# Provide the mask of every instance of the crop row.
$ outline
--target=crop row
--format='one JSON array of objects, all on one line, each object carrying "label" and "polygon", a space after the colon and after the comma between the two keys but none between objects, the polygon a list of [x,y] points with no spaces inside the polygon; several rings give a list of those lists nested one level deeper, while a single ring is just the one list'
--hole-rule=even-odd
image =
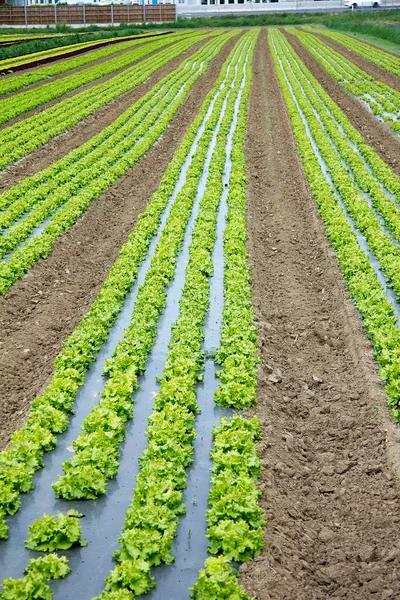
[{"label": "crop row", "polygon": [[[191,599],[202,598],[234,597],[240,600],[248,600],[248,596],[241,589],[237,582],[237,573],[230,565],[230,561],[245,561],[258,555],[264,544],[262,528],[264,522],[258,500],[261,494],[254,481],[259,477],[260,467],[255,441],[260,437],[259,424],[255,417],[250,422],[236,415],[229,421],[225,419],[213,430],[214,443],[212,452],[213,474],[208,501],[210,508],[207,512],[209,551],[221,556],[207,559],[204,570],[200,571],[198,579],[191,591]],[[256,335],[251,297],[251,285],[246,246],[246,181],[244,149],[244,139],[246,128],[247,105],[251,87],[252,64],[249,60],[248,73],[233,137],[231,155],[232,166],[229,183],[227,223],[224,234],[224,305],[221,344],[216,354],[216,360],[222,364],[222,369],[219,373],[220,383],[214,397],[216,403],[238,409],[251,406],[256,400],[257,363],[258,359]]]},{"label": "crop row", "polygon": [[[41,59],[60,56],[62,58],[70,53],[83,49],[88,48],[88,50],[95,49],[100,44],[104,44],[104,38],[96,41],[90,41],[72,44],[71,45],[53,48],[6,59],[0,61],[0,72],[8,71],[12,71],[16,66],[25,65],[29,68],[30,63],[34,63]],[[126,41],[132,37],[130,35],[129,37],[113,38],[108,39],[107,42],[113,42],[117,40],[121,41]],[[143,37],[147,37],[144,34]]]},{"label": "crop row", "polygon": [[340,109],[318,83],[307,70],[289,45],[285,44],[285,56],[289,63],[293,76],[294,85],[301,85],[302,94],[308,99],[308,105],[302,101],[302,108],[307,111],[307,116],[312,116],[311,108],[328,135],[331,143],[335,148],[343,163],[347,165],[348,171],[352,173],[352,178],[363,192],[369,195],[372,202],[376,209],[384,218],[385,224],[397,239],[400,235],[400,215],[397,204],[392,198],[390,192],[399,202],[400,198],[400,182],[398,178],[388,166],[364,141],[362,137],[351,125]]},{"label": "crop row", "polygon": [[[125,332],[112,357],[107,361],[105,373],[109,378],[106,383],[100,404],[93,409],[82,425],[84,431],[72,445],[76,453],[73,459],[63,465],[64,475],[53,486],[57,494],[67,499],[93,497],[106,492],[106,480],[117,475],[119,446],[125,434],[124,422],[132,416],[132,394],[137,388],[137,377],[144,371],[148,355],[155,339],[158,320],[165,306],[167,291],[166,287],[174,276],[177,257],[192,209],[209,145],[218,121],[224,100],[234,76],[232,70],[226,80],[224,91],[215,104],[212,115],[199,142],[186,176],[186,182],[176,199],[151,262],[151,266],[138,293],[129,328]],[[98,483],[96,489],[87,486],[86,480],[94,480]],[[96,459],[100,451],[104,452],[104,465]],[[93,458],[88,460],[88,455]]]},{"label": "crop row", "polygon": [[398,118],[400,114],[400,93],[383,83],[378,81],[356,66],[317,37],[290,26],[287,31],[296,36],[315,58],[335,80],[342,84],[347,91],[363,100],[368,106],[373,114],[390,125],[393,130],[400,133],[400,122]]},{"label": "crop row", "polygon": [[16,222],[18,218],[30,211],[29,215],[24,220],[19,222],[0,239],[0,257],[15,249],[17,244],[24,240],[35,227],[56,211],[59,206],[63,205],[79,193],[88,193],[93,182],[97,183],[100,176],[107,174],[107,180],[113,177],[112,167],[117,167],[119,161],[126,158],[126,154],[139,141],[144,142],[144,136],[164,113],[178,94],[186,92],[184,86],[190,83],[192,77],[196,76],[195,69],[208,54],[214,52],[214,45],[220,46],[221,41],[207,45],[190,59],[163,80],[105,130],[75,151],[48,168],[7,191],[1,198],[0,206],[4,209],[0,216],[0,231],[8,228]]},{"label": "crop row", "polygon": [[132,47],[141,44],[140,48],[133,51],[124,53],[121,55],[73,74],[20,93],[0,100],[0,124],[4,123],[20,115],[41,105],[54,100],[87,84],[128,66],[155,51],[165,47],[182,38],[182,34],[177,36],[173,35],[145,44],[145,40],[136,40],[129,43]]},{"label": "crop row", "polygon": [[[93,177],[91,168],[96,169],[98,161],[115,149],[120,143],[129,140],[138,127],[143,125],[142,120],[154,110],[158,114],[162,114],[158,106],[161,101],[165,101],[172,87],[185,81],[191,74],[187,69],[185,64],[158,83],[152,89],[108,127],[52,165],[30,177],[3,193],[0,198],[0,228],[1,232],[10,227],[23,215],[29,212],[39,204],[41,208],[48,197],[50,201],[55,202],[54,207],[58,207],[57,196],[62,189],[64,196],[61,194],[62,202],[68,199],[68,193],[72,195],[77,193],[92,181],[101,171],[97,170]],[[111,164],[117,162],[118,154],[113,154]],[[196,63],[190,60],[192,71]],[[198,61],[201,53],[195,56]],[[37,225],[41,221],[36,221],[33,225]],[[206,52],[210,49],[206,47]]]},{"label": "crop row", "polygon": [[37,35],[17,34],[8,34],[2,33],[0,36],[0,42],[9,41],[23,41],[37,39],[41,39],[59,37],[63,37],[69,34],[41,34]]},{"label": "crop row", "polygon": [[387,224],[396,236],[400,234],[398,222],[398,209],[396,203],[392,202],[390,194],[395,195],[397,200],[400,201],[400,180],[390,168],[371,147],[367,145],[357,130],[353,128],[341,110],[313,77],[312,84],[307,81],[310,73],[301,62],[290,46],[285,44],[286,56],[296,77],[302,82],[302,87],[313,108],[317,110],[320,120],[325,126],[334,145],[340,149],[340,154],[352,170],[353,176],[363,191],[370,194],[371,198],[381,204],[383,211],[385,200],[389,201],[386,207],[391,208],[391,217],[388,217]]},{"label": "crop row", "polygon": [[[338,129],[338,123],[328,111],[323,99],[326,94],[322,89],[317,91],[316,81],[309,78],[309,72],[302,69],[292,50],[285,54],[294,73],[288,75],[293,88],[299,91],[297,97],[303,112],[306,116],[311,132],[330,171],[332,179],[357,227],[364,235],[370,247],[380,262],[382,269],[396,294],[400,299],[400,282],[398,274],[400,265],[400,254],[397,240],[400,240],[400,212],[398,206],[379,184],[379,174],[369,170],[360,157],[351,146],[345,134]],[[383,217],[384,224],[393,235],[394,240],[384,230],[372,207]],[[368,193],[371,205],[361,192]],[[341,110],[334,104],[335,113]]]},{"label": "crop row", "polygon": [[[164,51],[151,56],[132,67],[104,82],[70,97],[60,101],[53,106],[8,127],[0,131],[0,142],[2,149],[0,160],[0,169],[7,167],[78,123],[97,110],[121,95],[133,89],[146,80],[149,76],[182,53],[186,51],[198,41],[207,35],[202,36],[190,36],[170,46]],[[166,44],[166,39],[161,39],[154,43],[145,46],[138,51],[138,57],[148,54],[149,50],[162,49]]]},{"label": "crop row", "polygon": [[154,38],[144,36],[133,40],[121,41],[121,43],[111,45],[58,62],[17,75],[0,80],[0,95],[4,95],[18,90],[24,87],[67,72],[98,60],[104,59],[109,56],[147,42],[154,41]]},{"label": "crop row", "polygon": [[[304,95],[308,82],[321,96],[322,89],[290,48],[281,33],[273,31],[269,37],[272,53],[299,147],[305,170],[327,229],[327,234],[336,252],[343,273],[347,281],[350,293],[363,318],[365,328],[372,342],[380,368],[380,375],[385,382],[390,405],[396,418],[400,417],[399,403],[400,391],[398,374],[400,367],[400,335],[395,312],[367,256],[360,247],[355,233],[336,197],[336,189],[354,223],[364,235],[372,251],[376,254],[385,273],[399,297],[399,267],[400,253],[387,234],[383,232],[375,215],[343,165],[341,158],[311,107],[322,116],[317,109],[318,104],[311,95],[307,101]],[[312,138],[327,166],[333,185],[325,177],[312,143]],[[330,108],[334,103],[330,100]]]},{"label": "crop row", "polygon": [[[1,246],[3,253],[12,248],[31,231],[34,225],[42,222],[48,214],[55,213],[39,234],[30,238],[5,261],[0,264],[1,287],[0,292],[3,293],[37,261],[48,255],[55,240],[67,230],[87,208],[91,202],[107,189],[131,166],[140,159],[161,135],[196,81],[207,69],[210,62],[219,52],[228,39],[237,33],[231,32],[212,40],[178,68],[179,77],[174,73],[166,77],[157,87],[162,88],[170,79],[174,82],[170,89],[161,92],[161,98],[156,97],[154,111],[151,110],[153,104],[150,92],[145,100],[149,100],[150,114],[146,115],[148,107],[145,102],[142,112],[138,112],[137,119],[127,120],[127,128],[133,127],[134,133],[124,131],[125,136],[117,145],[114,137],[110,138],[109,149],[92,166],[90,154],[87,161],[90,165],[85,169],[85,160],[75,165],[77,176],[76,186],[68,183],[46,199],[46,191],[42,201],[37,202],[29,215],[10,229],[1,239]],[[122,133],[117,122],[113,127],[117,137]],[[127,112],[135,112],[135,106]],[[38,190],[41,195],[43,190]]]},{"label": "crop row", "polygon": [[[81,192],[86,188],[110,167],[117,164],[130,148],[141,139],[157,118],[161,116],[174,97],[170,90],[180,91],[188,78],[193,74],[181,67],[157,85],[122,115],[110,126],[87,142],[46,169],[23,181],[7,191],[1,196],[0,231],[8,230],[0,241],[1,256],[14,249],[17,244],[25,239],[33,229],[76,194]],[[21,216],[29,214],[22,222]],[[194,67],[196,63],[192,63],[192,72]]]},{"label": "crop row", "polygon": [[400,77],[400,58],[397,57],[376,47],[363,42],[352,36],[320,28],[305,26],[304,29],[320,35],[323,35],[345,47],[362,57],[368,60],[382,68]]},{"label": "crop row", "polygon": [[256,385],[258,360],[257,349],[257,335],[254,323],[254,314],[251,297],[252,293],[250,272],[247,259],[246,236],[246,178],[243,142],[246,127],[247,103],[251,85],[251,71],[243,92],[242,105],[238,118],[237,126],[233,135],[233,146],[231,154],[232,168],[229,186],[227,223],[224,235],[224,254],[225,258],[224,279],[224,303],[221,338],[221,343],[214,360],[223,367],[218,373],[220,384],[215,395],[215,401],[217,405],[239,409],[252,406],[256,401]]},{"label": "crop row", "polygon": [[[78,440],[86,438],[86,456],[77,454],[89,475],[100,471],[104,478],[116,476],[118,447],[124,436],[124,423],[132,411],[132,393],[137,386],[137,374],[144,371],[148,351],[154,340],[158,318],[165,304],[165,289],[173,277],[176,259],[212,138],[216,142],[209,165],[206,189],[201,199],[190,248],[178,319],[172,330],[172,338],[153,412],[147,430],[148,446],[142,456],[133,499],[127,513],[119,549],[115,555],[118,565],[106,579],[106,588],[99,598],[130,598],[144,593],[155,585],[150,573],[153,565],[172,562],[172,546],[181,514],[185,512],[182,493],[186,480],[186,468],[191,464],[197,407],[196,390],[203,366],[203,324],[208,308],[218,207],[223,193],[223,174],[228,165],[227,142],[233,136],[228,197],[228,217],[224,240],[225,267],[224,272],[225,300],[229,305],[223,316],[225,339],[221,344],[224,349],[221,384],[231,407],[249,406],[254,400],[257,361],[256,340],[250,298],[250,282],[246,250],[246,231],[245,166],[243,149],[247,104],[251,86],[252,60],[258,32],[253,30],[241,38],[227,60],[220,75],[168,169],[159,190],[148,203],[166,205],[202,123],[213,103],[213,108],[191,160],[184,187],[175,199],[143,285],[139,289],[130,325],[105,369],[109,377],[99,405],[82,424],[85,431]],[[259,491],[255,484],[260,468],[255,442],[259,435],[259,422],[255,419],[248,421],[236,415],[229,421],[225,419],[214,429],[213,476],[207,514],[209,551],[222,556],[208,559],[191,593],[192,598],[249,598],[237,584],[237,573],[229,564],[230,560],[246,560],[259,554],[263,545],[262,512],[258,505]],[[65,353],[74,331],[57,360],[61,376],[71,378],[50,382],[60,386],[46,391],[42,399],[36,399],[36,426],[39,419],[45,435],[65,430],[75,394],[108,331],[108,303],[113,322],[137,273],[137,243],[128,250],[133,234],[124,248],[127,259],[116,274],[113,284],[122,283],[115,296],[111,285],[93,317],[89,331],[81,330]],[[0,491],[2,474],[6,488],[9,474],[17,481],[18,467],[23,472],[31,468],[7,451],[0,454]],[[7,591],[19,590],[20,597],[32,583],[29,573],[21,580],[7,579],[3,584]],[[46,582],[55,575],[45,566],[44,573],[37,573],[36,582],[45,598],[52,597]],[[243,329],[232,345],[226,337],[235,324]],[[35,522],[35,535],[44,540],[43,519]],[[33,446],[31,454],[40,460],[41,451]],[[240,371],[250,367],[250,378]],[[238,382],[238,388],[231,387],[235,376]],[[234,285],[235,276],[243,291]],[[19,482],[27,481],[22,472]],[[163,209],[158,205],[158,220]],[[143,235],[134,240],[143,243]]]},{"label": "crop row", "polygon": [[140,460],[141,469],[137,477],[133,500],[127,511],[124,528],[119,540],[120,548],[114,555],[118,564],[106,579],[105,593],[127,589],[137,596],[154,586],[150,572],[151,567],[159,564],[172,562],[172,544],[179,522],[178,517],[185,512],[183,493],[186,481],[186,468],[192,463],[193,449],[192,443],[195,436],[195,416],[198,411],[196,396],[196,385],[203,369],[204,359],[201,352],[204,334],[203,323],[209,306],[210,278],[213,270],[212,256],[216,234],[217,213],[223,189],[222,177],[226,160],[226,145],[235,110],[235,103],[246,73],[245,67],[247,60],[251,61],[253,48],[258,32],[247,33],[237,64],[237,74],[230,91],[219,129],[208,173],[206,189],[201,199],[190,248],[178,319],[173,327],[169,351],[147,431],[148,445]]},{"label": "crop row", "polygon": [[[158,190],[151,199],[144,214],[140,217],[133,232],[121,250],[120,255],[89,311],[63,345],[63,349],[54,364],[54,374],[43,395],[33,401],[26,425],[12,436],[10,447],[0,454],[0,512],[12,514],[20,507],[19,493],[32,489],[31,479],[36,470],[42,467],[41,457],[44,452],[53,448],[56,441],[55,434],[60,433],[66,429],[77,391],[83,383],[86,372],[94,360],[96,354],[106,339],[110,328],[114,323],[123,305],[125,297],[136,279],[138,266],[144,259],[152,238],[156,232],[163,212],[178,180],[181,168],[185,161],[201,124],[212,101],[213,92],[210,92],[174,158],[168,167]],[[7,537],[7,528],[4,522],[0,537]],[[216,86],[222,84],[223,72],[217,81]]]},{"label": "crop row", "polygon": [[[208,279],[212,271],[211,257],[215,236],[216,215],[222,191],[222,173],[224,168],[226,139],[235,106],[235,98],[241,86],[237,84],[224,91],[230,94],[226,111],[222,109],[222,95],[214,105],[214,120],[222,111],[223,119],[211,163],[206,191],[202,199],[191,248],[179,319],[173,330],[173,338],[159,394],[156,399],[156,409],[149,425],[150,442],[143,458],[141,475],[147,478],[147,485],[142,484],[142,495],[147,495],[150,485],[157,489],[156,482],[170,473],[170,477],[178,478],[181,482],[188,457],[190,462],[191,448],[190,425],[193,425],[196,406],[195,388],[202,362],[201,348],[203,335],[202,325],[208,305],[209,287]],[[121,552],[129,553],[129,564],[124,564],[124,570],[116,568],[108,580],[108,585],[119,588],[128,586],[136,593],[143,593],[151,584],[148,561],[137,559],[137,550],[156,561],[156,552],[165,554],[170,534],[177,517],[170,508],[175,496],[170,494],[165,507],[165,496],[159,494],[160,507],[155,502],[140,509],[135,507],[138,527],[134,530],[132,526],[122,534]],[[250,439],[244,440],[246,432],[257,431],[258,425],[254,420],[248,423],[236,416],[231,424],[221,422],[220,433],[215,442],[214,461],[220,482],[219,489],[223,491],[222,484],[233,468],[235,473],[240,466],[235,466],[237,454],[243,452],[242,457],[248,463],[248,471],[254,474],[257,469],[255,446],[251,446]],[[253,32],[245,37],[240,47],[242,60],[247,62],[247,78],[251,77],[251,60],[258,32]],[[253,483],[245,479],[246,469],[243,465],[240,477],[241,483],[231,495],[229,501],[231,514],[235,504],[239,507],[244,502],[240,494]],[[218,573],[224,572],[225,588],[237,591],[237,583],[230,566],[217,559]],[[171,254],[167,253],[157,261],[163,289],[168,283],[168,277],[162,266],[170,260]],[[196,119],[197,127],[191,129],[191,144],[199,124],[210,104],[210,94]],[[113,366],[118,373],[122,367],[127,371],[131,366],[120,362],[130,349],[126,343],[120,350],[119,364]],[[226,76],[235,56],[232,52],[216,85],[217,89],[221,86],[221,78]],[[178,226],[177,217],[182,218],[182,211],[177,207],[175,218],[170,224],[169,239]],[[180,155],[179,162],[189,153],[190,145],[183,143],[174,160]],[[176,434],[175,448],[170,433],[166,428],[169,423]],[[209,128],[198,143],[210,142]],[[163,532],[169,524],[169,530],[160,543],[159,529]],[[247,499],[248,505],[259,497],[252,491],[252,497]],[[245,87],[245,102],[251,85],[249,80]],[[131,510],[129,517],[131,525],[135,522],[135,515]],[[236,182],[243,188],[243,177],[239,177]],[[105,415],[107,422],[113,423],[112,415]],[[168,472],[167,456],[173,458]],[[239,119],[242,136],[244,118]],[[236,435],[237,445],[231,435],[233,430]],[[133,597],[127,593],[116,597]],[[135,350],[133,335],[130,346]],[[136,331],[136,347],[140,332]],[[167,523],[172,513],[173,523]],[[229,85],[231,77],[225,83],[225,88]],[[135,309],[140,301],[138,293]],[[214,493],[215,501],[218,494],[218,488]],[[237,78],[243,77],[239,69]],[[115,597],[105,592],[105,597]],[[179,442],[183,450],[179,454]],[[182,407],[183,402],[187,404],[187,409]],[[213,508],[214,519],[218,516]],[[230,449],[226,446],[229,437]],[[248,598],[244,593],[239,598]],[[169,553],[172,548],[172,534]],[[223,581],[220,575],[218,585]],[[115,362],[116,354],[110,361]],[[245,236],[241,242],[245,246]],[[172,216],[171,212],[166,228]],[[123,579],[125,575],[129,581]]]},{"label": "crop row", "polygon": [[[165,90],[178,78],[186,68],[186,62],[157,84],[146,94],[128,109],[109,126],[53,164],[32,176],[25,179],[0,195],[0,211],[2,211],[0,231],[12,225],[22,214],[27,212],[39,201],[43,200],[66,184],[70,185],[74,183],[82,170],[92,165],[108,151],[113,148],[131,132],[133,128],[127,128],[132,120],[135,126],[140,123],[144,115],[138,111],[151,106],[155,106],[165,94]],[[81,186],[87,180],[88,172],[84,178],[79,180]],[[87,159],[85,163],[80,162],[83,158]],[[203,56],[197,52],[196,58]],[[3,213],[7,209],[11,209],[8,213]],[[207,45],[207,51],[211,47]]]}]

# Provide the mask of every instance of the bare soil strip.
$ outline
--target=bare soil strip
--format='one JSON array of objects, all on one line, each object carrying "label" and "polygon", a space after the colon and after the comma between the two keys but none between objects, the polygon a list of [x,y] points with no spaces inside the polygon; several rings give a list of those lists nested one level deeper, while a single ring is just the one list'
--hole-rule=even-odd
[{"label": "bare soil strip", "polygon": [[109,125],[140,98],[144,96],[153,86],[178,67],[180,63],[198,50],[206,41],[202,41],[196,44],[153,74],[144,82],[129,92],[120,96],[102,108],[96,111],[85,119],[64,133],[49,141],[46,145],[39,148],[4,171],[0,173],[0,193],[15,185],[27,177],[33,175],[37,172],[44,169],[90,139]]},{"label": "bare soil strip", "polygon": [[371,114],[363,103],[352,96],[345,90],[340,85],[318,62],[299,41],[295,36],[285,33],[288,40],[303,62],[316,78],[330,96],[340,107],[355,129],[361,133],[365,140],[381,157],[394,171],[399,176],[400,174],[400,138],[392,131],[388,127],[381,123]]},{"label": "bare soil strip", "polygon": [[262,463],[262,503],[268,522],[265,532],[266,546],[261,556],[241,567],[240,580],[247,591],[259,600],[332,600],[344,597],[355,600],[400,598],[400,546],[397,533],[400,521],[398,481],[393,479],[400,463],[396,430],[389,415],[382,384],[378,381],[376,367],[359,318],[348,294],[307,184],[265,37],[261,35],[257,50],[247,136],[248,208],[249,251],[253,282],[253,293],[262,362],[260,366],[258,404],[248,415],[255,414],[261,419],[264,438],[258,446]]},{"label": "bare soil strip", "polygon": [[[370,61],[362,57],[358,54],[346,48],[328,37],[321,35],[320,39],[351,61],[357,66],[379,81],[381,81],[387,85],[399,91],[400,91],[400,78],[394,74],[376,65]],[[380,48],[381,51],[384,51],[395,56],[398,60],[399,56],[381,48]],[[376,47],[363,40],[359,40],[375,49]]]},{"label": "bare soil strip", "polygon": [[[116,259],[120,248],[131,232],[139,215],[143,212],[149,197],[158,187],[162,176],[166,168],[208,92],[213,85],[228,54],[235,42],[234,38],[226,44],[220,54],[211,64],[206,74],[195,83],[188,97],[159,141],[141,161],[133,167],[108,191],[95,201],[73,227],[56,242],[50,256],[37,265],[4,296],[0,300],[0,449],[7,444],[9,435],[23,423],[31,401],[43,388],[51,375],[54,358],[60,351],[61,345],[86,312]],[[98,129],[105,127],[106,123],[98,121]]]}]

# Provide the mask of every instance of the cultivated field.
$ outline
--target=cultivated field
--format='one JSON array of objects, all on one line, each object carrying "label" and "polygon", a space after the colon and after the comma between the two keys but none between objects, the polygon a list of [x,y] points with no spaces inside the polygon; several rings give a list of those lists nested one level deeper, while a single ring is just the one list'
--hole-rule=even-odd
[{"label": "cultivated field", "polygon": [[400,597],[399,490],[400,464],[400,56],[347,34],[313,26],[175,30],[66,44],[0,60],[0,536],[0,599],[121,600],[145,596],[151,600],[277,600],[396,599]]}]

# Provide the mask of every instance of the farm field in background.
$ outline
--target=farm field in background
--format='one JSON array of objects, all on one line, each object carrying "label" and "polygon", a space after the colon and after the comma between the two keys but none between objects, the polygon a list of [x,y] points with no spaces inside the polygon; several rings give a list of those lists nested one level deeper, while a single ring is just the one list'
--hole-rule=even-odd
[{"label": "farm field in background", "polygon": [[0,60],[0,303],[0,599],[35,599],[264,600],[324,598],[393,599],[400,597],[400,549],[394,531],[399,523],[400,426],[400,56],[345,33],[309,24],[303,26],[176,29],[67,44]]}]

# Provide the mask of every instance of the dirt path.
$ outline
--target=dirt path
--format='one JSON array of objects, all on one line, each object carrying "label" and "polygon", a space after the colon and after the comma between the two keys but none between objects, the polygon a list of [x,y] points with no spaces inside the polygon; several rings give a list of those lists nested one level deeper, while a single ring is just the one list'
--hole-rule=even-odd
[{"label": "dirt path", "polygon": [[190,56],[200,48],[205,41],[196,44],[187,51],[174,59],[157,71],[144,82],[131,91],[124,94],[97,111],[64,133],[51,140],[46,144],[28,155],[6,170],[0,173],[0,194],[23,179],[42,170],[91,138],[113,122],[126,110],[167,75],[177,68],[182,61]]},{"label": "dirt path", "polygon": [[352,96],[338,84],[334,78],[329,74],[307,50],[295,36],[285,33],[286,37],[293,47],[297,54],[330,96],[340,107],[355,129],[357,129],[363,136],[365,140],[390,166],[399,177],[400,174],[400,137],[390,130],[389,127],[380,122],[371,114],[363,103]]},{"label": "dirt path", "polygon": [[265,533],[266,545],[261,556],[240,568],[240,579],[246,590],[261,600],[396,599],[400,597],[400,548],[397,532],[400,522],[398,483],[393,478],[399,463],[395,428],[389,416],[382,385],[378,381],[371,351],[355,309],[350,301],[334,255],[326,239],[323,225],[307,185],[264,35],[261,35],[255,62],[255,78],[251,97],[247,140],[249,249],[253,280],[253,293],[262,362],[260,366],[258,405],[248,414],[256,414],[261,419],[264,438],[259,447],[262,464],[262,503],[268,522]]},{"label": "dirt path", "polygon": [[105,193],[93,203],[76,224],[57,241],[50,256],[37,265],[4,296],[0,300],[0,449],[7,443],[9,434],[22,424],[31,401],[42,389],[51,375],[54,358],[60,351],[61,345],[86,312],[116,259],[120,248],[131,232],[139,214],[143,212],[149,197],[158,187],[162,176],[166,168],[208,92],[214,83],[229,52],[236,39],[229,41],[218,56],[211,64],[207,73],[196,82],[188,97],[159,141],[146,156]]}]

